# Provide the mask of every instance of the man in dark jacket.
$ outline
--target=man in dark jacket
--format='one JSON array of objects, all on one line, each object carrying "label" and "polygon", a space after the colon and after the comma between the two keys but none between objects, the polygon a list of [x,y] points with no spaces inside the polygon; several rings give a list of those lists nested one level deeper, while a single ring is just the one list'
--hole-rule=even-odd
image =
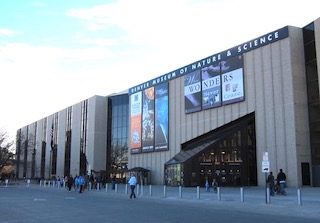
[{"label": "man in dark jacket", "polygon": [[71,190],[72,186],[74,182],[74,180],[71,174],[68,178],[67,182],[69,193]]},{"label": "man in dark jacket", "polygon": [[286,182],[286,175],[281,168],[280,171],[277,176],[277,182],[280,186],[280,193],[285,196],[286,194],[286,192],[284,188],[285,188]]}]

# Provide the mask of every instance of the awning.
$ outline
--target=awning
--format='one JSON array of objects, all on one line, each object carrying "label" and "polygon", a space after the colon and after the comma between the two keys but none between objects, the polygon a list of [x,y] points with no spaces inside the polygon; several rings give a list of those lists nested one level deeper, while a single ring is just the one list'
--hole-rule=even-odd
[{"label": "awning", "polygon": [[128,172],[149,172],[151,171],[142,167],[135,167],[130,169],[129,168]]},{"label": "awning", "polygon": [[166,161],[165,165],[179,163],[183,163],[189,159],[200,153],[201,153],[209,147],[211,146],[218,141],[219,141],[219,137],[215,139],[208,142],[204,142],[204,143],[192,149],[186,150],[182,150],[167,162]]}]

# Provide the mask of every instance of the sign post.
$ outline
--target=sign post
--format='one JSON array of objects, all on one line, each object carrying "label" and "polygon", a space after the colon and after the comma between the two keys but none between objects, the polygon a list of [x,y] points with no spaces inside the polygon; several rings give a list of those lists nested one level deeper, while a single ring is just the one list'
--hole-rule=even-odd
[{"label": "sign post", "polygon": [[265,174],[265,189],[266,203],[268,203],[268,200],[267,195],[268,197],[267,190],[267,186],[268,188],[267,181],[267,173],[268,173],[270,168],[270,164],[268,158],[268,152],[263,152],[262,168],[262,172],[266,173]]}]

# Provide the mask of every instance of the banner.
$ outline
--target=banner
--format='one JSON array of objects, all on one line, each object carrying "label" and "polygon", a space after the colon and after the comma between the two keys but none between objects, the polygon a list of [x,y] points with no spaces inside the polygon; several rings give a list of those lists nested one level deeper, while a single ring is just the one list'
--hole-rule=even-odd
[{"label": "banner", "polygon": [[131,153],[140,153],[141,151],[141,117],[142,111],[141,113],[142,104],[141,106],[142,96],[142,92],[137,92],[139,93],[132,94],[130,97],[130,145]]},{"label": "banner", "polygon": [[154,92],[155,88],[151,87],[143,91],[143,95],[142,100],[143,104],[142,105],[143,108],[142,113],[142,152],[152,152],[154,149],[154,127],[155,129],[154,120],[154,112],[155,114],[154,107],[154,99],[155,95]]},{"label": "banner", "polygon": [[164,150],[168,150],[168,138],[169,136],[168,131],[169,125],[168,121],[169,113],[168,88],[168,83],[164,83],[155,87],[155,150],[157,151]]}]

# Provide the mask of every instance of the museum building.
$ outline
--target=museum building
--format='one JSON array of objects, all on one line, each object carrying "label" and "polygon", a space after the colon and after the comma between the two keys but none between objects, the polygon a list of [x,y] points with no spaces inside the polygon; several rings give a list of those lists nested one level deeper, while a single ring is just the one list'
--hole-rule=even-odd
[{"label": "museum building", "polygon": [[138,167],[147,171],[139,172],[139,182],[175,186],[204,186],[205,180],[216,180],[221,186],[249,186],[264,185],[266,174],[272,170],[276,175],[280,168],[287,174],[287,186],[320,186],[320,116],[318,59],[317,54],[320,50],[320,18],[302,28],[287,26],[279,29],[205,58],[133,87],[124,92],[104,97],[95,96],[22,128],[17,131],[17,153],[18,161],[16,174],[20,177],[49,177],[53,175],[81,174],[101,170],[111,173],[114,162],[114,151],[120,148],[128,147],[126,155],[120,157],[126,165],[123,171]]}]

